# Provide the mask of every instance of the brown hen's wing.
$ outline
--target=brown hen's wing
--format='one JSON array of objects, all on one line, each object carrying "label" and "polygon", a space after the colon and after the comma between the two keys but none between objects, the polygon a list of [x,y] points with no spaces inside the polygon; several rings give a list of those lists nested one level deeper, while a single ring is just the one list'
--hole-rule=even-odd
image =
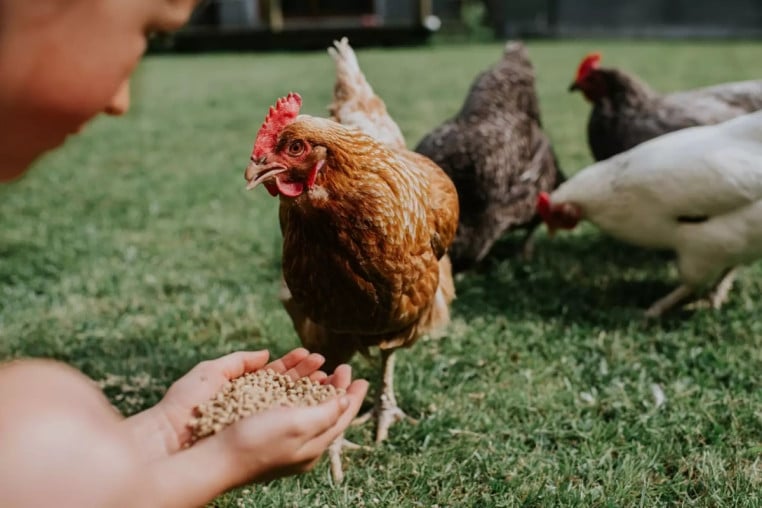
[{"label": "brown hen's wing", "polygon": [[327,49],[335,62],[337,75],[334,91],[333,101],[329,108],[332,119],[344,125],[357,128],[381,142],[392,148],[405,149],[405,140],[398,126],[388,113],[384,101],[376,95],[361,70],[355,54],[345,37],[339,41],[334,41],[334,46]]},{"label": "brown hen's wing", "polygon": [[427,157],[417,153],[406,150],[402,153],[409,164],[413,165],[420,170],[422,175],[425,180],[424,184],[429,190],[430,208],[427,212],[427,218],[431,239],[431,245],[437,258],[443,257],[453,241],[458,224],[459,208],[457,191],[451,179],[437,164]]},{"label": "brown hen's wing", "polygon": [[452,272],[452,265],[449,257],[446,253],[439,261],[439,281],[433,304],[421,317],[418,324],[418,335],[427,334],[435,335],[443,331],[446,326],[450,321],[450,312],[449,308],[451,303],[455,297],[455,290]]},{"label": "brown hen's wing", "polygon": [[453,242],[458,225],[459,207],[457,191],[451,179],[442,169],[427,157],[409,152],[421,160],[421,164],[427,169],[429,177],[431,206],[428,217],[431,232],[431,244],[435,254],[439,258],[438,267],[439,274],[437,288],[431,308],[421,317],[418,327],[419,333],[435,334],[442,331],[450,321],[450,305],[455,296],[455,290],[452,272],[452,265],[447,251]]},{"label": "brown hen's wing", "polygon": [[[380,343],[382,349],[412,345],[421,334],[435,333],[441,330],[449,323],[450,317],[449,306],[455,295],[451,264],[447,251],[454,238],[458,223],[458,214],[459,208],[457,194],[454,184],[442,169],[427,157],[408,150],[397,152],[411,173],[415,174],[417,183],[428,195],[425,219],[428,229],[431,250],[426,256],[433,254],[438,261],[424,277],[420,277],[414,285],[425,293],[430,290],[429,282],[435,281],[436,287],[409,333],[405,331]],[[409,302],[418,301],[416,297],[410,297]]]}]

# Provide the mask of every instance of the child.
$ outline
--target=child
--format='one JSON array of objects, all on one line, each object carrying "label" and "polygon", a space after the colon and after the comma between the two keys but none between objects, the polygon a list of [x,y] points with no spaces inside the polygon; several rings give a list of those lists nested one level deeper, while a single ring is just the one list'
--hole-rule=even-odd
[{"label": "child", "polygon": [[[268,352],[237,352],[213,361],[202,362],[174,384],[156,406],[127,419],[116,413],[91,380],[68,366],[48,360],[17,360],[0,366],[0,507],[158,506],[177,507],[202,505],[232,487],[309,470],[335,438],[343,432],[359,409],[368,387],[364,380],[351,381],[351,370],[343,364],[330,377],[319,370],[324,358],[298,348],[268,365]],[[189,17],[196,0],[0,0],[0,182],[21,176],[40,155],[56,147],[98,113],[123,114],[129,107],[129,76],[145,49],[147,35],[154,31],[170,31],[179,28]],[[346,395],[313,407],[273,409],[245,419],[189,448],[182,448],[189,436],[185,424],[195,406],[208,399],[229,379],[266,366],[294,377],[308,376],[346,390]]]}]

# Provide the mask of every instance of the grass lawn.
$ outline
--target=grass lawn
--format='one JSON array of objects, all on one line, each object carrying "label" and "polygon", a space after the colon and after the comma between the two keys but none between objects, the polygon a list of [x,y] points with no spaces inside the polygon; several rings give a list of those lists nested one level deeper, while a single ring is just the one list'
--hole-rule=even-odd
[{"label": "grass lawn", "polygon": [[[679,311],[654,324],[643,321],[642,309],[674,286],[677,275],[668,255],[622,246],[588,226],[551,240],[539,233],[535,259],[525,264],[510,256],[514,241],[503,241],[483,270],[459,278],[452,326],[444,339],[424,340],[398,355],[396,376],[400,406],[421,421],[393,426],[389,440],[371,452],[349,452],[345,457],[348,478],[339,488],[331,485],[326,461],[309,474],[235,492],[219,498],[214,506],[762,506],[762,265],[744,268],[727,307],[720,311]],[[292,90],[302,93],[305,113],[324,114],[335,80],[329,56],[319,53],[147,57],[139,68],[133,89],[134,110],[124,119],[100,119],[16,184],[0,187],[0,359],[24,356],[51,356],[73,364],[103,384],[112,402],[128,415],[156,402],[168,385],[197,362],[243,348],[267,348],[278,355],[298,345],[298,339],[278,299],[280,237],[275,201],[262,190],[246,194],[242,174],[258,127],[273,100]],[[761,43],[610,42],[531,42],[545,124],[568,175],[590,162],[585,133],[588,107],[580,96],[565,92],[580,59],[587,51],[602,49],[605,62],[634,71],[661,91],[760,77]],[[501,44],[358,51],[362,67],[412,144],[458,109],[475,74],[500,57]],[[350,439],[372,443],[371,427],[352,429]],[[355,357],[356,372],[375,376],[375,365]],[[667,399],[659,408],[654,401],[659,386]]]}]

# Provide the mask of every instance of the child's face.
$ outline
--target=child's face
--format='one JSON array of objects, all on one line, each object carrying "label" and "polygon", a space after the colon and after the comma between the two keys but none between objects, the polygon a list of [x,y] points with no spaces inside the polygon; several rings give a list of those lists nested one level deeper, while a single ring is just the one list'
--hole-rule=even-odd
[{"label": "child's face", "polygon": [[180,27],[188,18],[197,0],[0,0],[0,128],[0,181],[17,177],[42,153],[56,147],[98,113],[123,114],[129,107],[129,77],[145,50],[147,34],[153,31],[171,31]]}]

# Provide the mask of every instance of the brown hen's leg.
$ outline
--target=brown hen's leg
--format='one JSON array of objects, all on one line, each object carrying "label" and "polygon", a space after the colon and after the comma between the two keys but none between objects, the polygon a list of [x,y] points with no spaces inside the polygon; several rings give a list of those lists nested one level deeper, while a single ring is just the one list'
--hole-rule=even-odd
[{"label": "brown hen's leg", "polygon": [[344,434],[343,433],[332,442],[328,449],[328,455],[330,462],[331,472],[334,483],[339,484],[343,482],[344,474],[341,457],[343,449],[355,450],[360,449],[366,449],[368,448],[349,441],[344,438]]},{"label": "brown hen's leg", "polygon": [[353,419],[351,423],[352,426],[357,426],[365,424],[375,416],[376,412],[375,408],[370,410]]},{"label": "brown hen's leg", "polygon": [[355,418],[351,424],[352,426],[363,425],[372,419],[376,419],[376,443],[380,442],[384,440],[388,437],[388,429],[395,423],[403,419],[409,419],[413,424],[418,421],[407,415],[399,408],[397,404],[393,386],[394,362],[394,350],[381,350],[381,384],[377,389],[375,405],[372,409]]},{"label": "brown hen's leg", "polygon": [[376,443],[383,442],[388,436],[388,431],[391,425],[403,419],[408,418],[413,422],[417,424],[417,421],[409,417],[399,408],[397,404],[393,386],[394,360],[394,350],[381,350],[382,368],[382,383],[377,395],[375,413],[377,419],[376,432]]}]

